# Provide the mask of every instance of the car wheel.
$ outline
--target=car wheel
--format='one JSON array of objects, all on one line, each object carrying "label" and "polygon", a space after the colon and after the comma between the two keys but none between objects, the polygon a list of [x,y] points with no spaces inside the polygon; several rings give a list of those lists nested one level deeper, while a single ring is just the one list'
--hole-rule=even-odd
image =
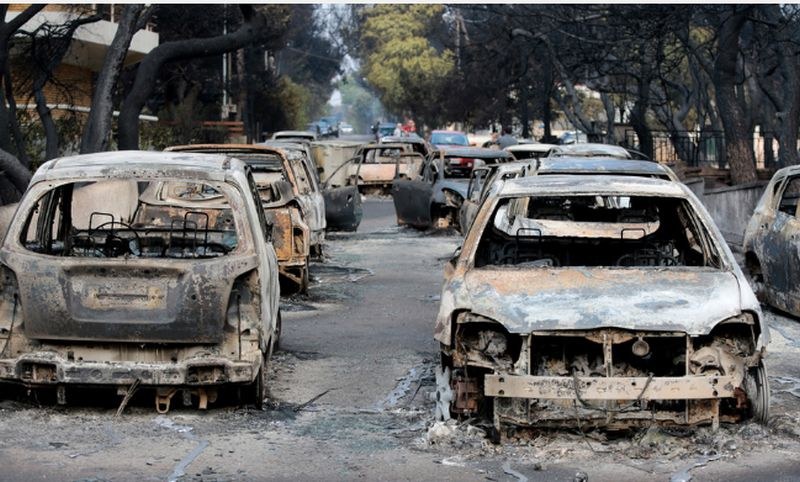
[{"label": "car wheel", "polygon": [[435,402],[434,413],[436,421],[446,421],[451,419],[450,408],[454,396],[453,391],[450,385],[451,371],[450,367],[436,366],[435,373],[436,391],[430,394],[430,398]]},{"label": "car wheel", "polygon": [[262,355],[261,365],[260,366],[257,374],[248,391],[252,394],[253,402],[256,408],[260,410],[264,408],[266,400],[268,396],[268,384],[269,362],[272,349],[272,343],[267,353]]},{"label": "car wheel", "polygon": [[747,393],[751,408],[751,412],[753,420],[761,424],[766,425],[769,420],[769,408],[770,400],[769,383],[766,369],[763,360],[759,362],[758,366],[750,368],[745,376],[744,385]]},{"label": "car wheel", "polygon": [[298,292],[305,294],[308,292],[309,282],[309,270],[310,264],[308,258],[306,258],[305,265],[302,269],[300,275],[301,281]]},{"label": "car wheel", "polygon": [[272,336],[272,346],[270,349],[270,358],[272,353],[280,348],[280,341],[282,326],[281,316],[280,312],[278,312],[275,329]]}]

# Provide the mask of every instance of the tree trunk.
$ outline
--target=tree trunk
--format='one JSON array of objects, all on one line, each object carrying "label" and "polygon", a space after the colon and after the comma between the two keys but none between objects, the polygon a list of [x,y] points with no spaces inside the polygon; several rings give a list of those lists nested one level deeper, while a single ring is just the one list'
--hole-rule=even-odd
[{"label": "tree trunk", "polygon": [[245,18],[241,27],[233,33],[207,38],[197,38],[174,41],[161,44],[146,55],[138,68],[133,86],[123,102],[119,118],[119,149],[139,149],[139,129],[138,118],[154,87],[161,67],[168,62],[217,55],[235,50],[255,41],[265,41],[278,35],[277,30],[269,26],[263,14],[256,12],[250,5],[240,5]]},{"label": "tree trunk", "polygon": [[58,157],[59,151],[59,140],[57,128],[51,114],[51,110],[48,108],[42,85],[35,86],[34,95],[36,108],[44,129],[46,146],[45,151],[45,160],[50,160]]},{"label": "tree trunk", "polygon": [[129,4],[124,6],[115,36],[110,45],[98,77],[93,96],[89,116],[82,136],[80,150],[81,154],[104,151],[108,149],[109,139],[112,123],[113,103],[113,93],[122,69],[124,60],[133,37],[138,29],[139,19],[145,7],[141,4]]},{"label": "tree trunk", "polygon": [[606,115],[606,133],[603,141],[607,144],[617,144],[615,132],[615,115],[616,111],[611,94],[602,91],[600,95]]},{"label": "tree trunk", "polygon": [[725,140],[727,161],[730,171],[732,183],[737,184],[752,182],[757,180],[753,147],[752,131],[748,127],[747,116],[743,106],[738,102],[736,89],[737,77],[737,62],[740,51],[739,37],[747,18],[750,7],[743,9],[735,4],[729,7],[731,14],[724,19],[719,29],[718,53],[714,65],[713,81],[715,86],[717,104],[722,122]]},{"label": "tree trunk", "polygon": [[[16,110],[13,98],[13,91],[10,81],[11,76],[8,62],[9,54],[9,41],[16,31],[46,6],[45,4],[37,4],[29,6],[10,21],[5,22],[5,16],[8,9],[8,4],[1,4],[0,9],[0,71],[1,75],[0,79],[4,85],[0,99],[0,145],[0,149],[7,152],[13,151],[11,137],[8,132],[13,133],[17,152],[24,163],[29,166],[29,160],[25,151],[24,146],[16,116]],[[11,106],[10,110],[5,106],[6,102]],[[14,158],[18,163],[20,159]],[[5,102],[1,101],[5,97]]]},{"label": "tree trunk", "polygon": [[16,157],[4,150],[0,150],[0,171],[4,172],[5,176],[14,186],[20,193],[24,193],[31,179],[31,172],[21,164]]}]

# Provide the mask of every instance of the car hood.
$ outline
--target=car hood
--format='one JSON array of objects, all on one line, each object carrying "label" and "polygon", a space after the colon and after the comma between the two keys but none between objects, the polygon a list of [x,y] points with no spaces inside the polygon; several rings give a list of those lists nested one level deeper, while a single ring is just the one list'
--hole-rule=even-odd
[{"label": "car hood", "polygon": [[588,268],[488,269],[476,269],[467,273],[461,288],[471,311],[502,323],[511,333],[527,333],[539,330],[563,330],[611,327],[636,330],[679,331],[694,335],[708,334],[718,322],[741,313],[740,291],[736,277],[732,272],[700,268],[677,269]]}]

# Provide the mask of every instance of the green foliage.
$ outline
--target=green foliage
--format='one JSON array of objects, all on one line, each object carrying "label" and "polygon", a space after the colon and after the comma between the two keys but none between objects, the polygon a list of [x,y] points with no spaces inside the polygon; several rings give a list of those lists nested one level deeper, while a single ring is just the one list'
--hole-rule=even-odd
[{"label": "green foliage", "polygon": [[340,82],[338,87],[342,98],[342,105],[345,109],[345,119],[351,122],[356,132],[365,133],[369,131],[369,128],[375,120],[382,116],[383,109],[379,101],[372,93],[362,86],[357,83],[352,77],[347,77]]},{"label": "green foliage", "polygon": [[420,117],[429,122],[434,122],[439,113],[435,107],[443,96],[447,80],[455,68],[455,56],[450,49],[436,49],[430,41],[441,22],[444,7],[440,5],[397,5],[381,4],[365,11],[361,33],[363,72],[367,80],[379,93],[382,103],[390,110]]}]

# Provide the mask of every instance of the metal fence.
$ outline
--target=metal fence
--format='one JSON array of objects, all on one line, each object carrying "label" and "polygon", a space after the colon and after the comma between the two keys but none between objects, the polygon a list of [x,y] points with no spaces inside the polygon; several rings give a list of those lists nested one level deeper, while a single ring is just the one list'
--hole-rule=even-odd
[{"label": "metal fence", "polygon": [[[653,159],[660,162],[673,162],[677,160],[681,160],[691,167],[709,167],[723,169],[727,167],[725,156],[725,141],[723,131],[679,131],[673,134],[673,139],[668,131],[652,131],[653,141]],[[775,163],[778,145],[772,132],[754,133],[753,138],[754,152],[758,168],[772,167]],[[632,129],[625,129],[625,142],[628,147],[641,151],[638,138]]]}]

